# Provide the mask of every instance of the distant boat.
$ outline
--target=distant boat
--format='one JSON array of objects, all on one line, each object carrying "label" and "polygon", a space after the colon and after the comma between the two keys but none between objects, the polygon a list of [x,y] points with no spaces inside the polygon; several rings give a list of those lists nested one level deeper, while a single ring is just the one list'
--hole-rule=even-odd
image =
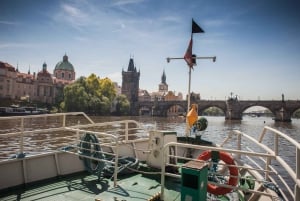
[{"label": "distant boat", "polygon": [[0,116],[19,116],[28,115],[41,114],[45,114],[49,112],[47,111],[49,110],[40,108],[32,107],[18,107],[14,105],[10,107],[0,107]]}]

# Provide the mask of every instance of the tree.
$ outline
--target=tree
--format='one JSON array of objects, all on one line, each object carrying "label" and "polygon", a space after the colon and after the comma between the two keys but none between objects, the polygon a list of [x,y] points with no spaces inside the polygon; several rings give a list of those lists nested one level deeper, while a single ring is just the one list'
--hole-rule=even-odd
[{"label": "tree", "polygon": [[75,83],[68,85],[64,88],[64,110],[67,111],[85,111],[86,107],[87,109],[89,97],[85,90],[85,88],[78,83],[75,82]]},{"label": "tree", "polygon": [[111,101],[113,101],[116,96],[116,93],[115,86],[112,81],[108,78],[103,78],[105,79],[100,79],[100,89],[102,93],[102,95],[106,97]]},{"label": "tree", "polygon": [[113,82],[108,78],[101,79],[94,74],[92,74],[86,78],[85,77],[81,77],[71,84],[66,86],[64,89],[64,101],[60,104],[64,109],[64,111],[81,111],[96,115],[99,114],[105,115],[110,113],[110,109],[113,101],[116,96],[115,88]]},{"label": "tree", "polygon": [[116,101],[116,112],[114,112],[118,115],[122,115],[120,114],[127,115],[128,115],[130,110],[130,104],[126,96],[122,94],[123,95],[118,95],[116,98],[115,103]]}]

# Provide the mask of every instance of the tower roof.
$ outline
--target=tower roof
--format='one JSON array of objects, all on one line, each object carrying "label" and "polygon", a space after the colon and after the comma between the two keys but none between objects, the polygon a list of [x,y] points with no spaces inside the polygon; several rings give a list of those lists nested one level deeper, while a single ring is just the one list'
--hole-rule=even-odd
[{"label": "tower roof", "polygon": [[163,74],[161,78],[161,83],[167,84],[166,83],[166,78],[165,71],[163,71]]},{"label": "tower roof", "polygon": [[54,70],[65,70],[74,71],[74,67],[73,66],[68,60],[68,56],[65,54],[63,57],[63,61],[58,62],[56,65]]},{"label": "tower roof", "polygon": [[136,67],[135,69],[133,58],[130,58],[128,68],[127,72],[128,71],[136,71]]}]

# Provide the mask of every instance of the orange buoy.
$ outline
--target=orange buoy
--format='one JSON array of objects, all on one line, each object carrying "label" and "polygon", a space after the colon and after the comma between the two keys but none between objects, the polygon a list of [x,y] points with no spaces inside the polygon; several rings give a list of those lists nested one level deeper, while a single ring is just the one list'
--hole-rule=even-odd
[{"label": "orange buoy", "polygon": [[[235,186],[238,184],[238,177],[239,171],[237,167],[231,165],[236,165],[233,158],[230,154],[226,152],[221,151],[216,153],[220,154],[219,155],[219,159],[225,162],[227,164],[232,166],[229,166],[230,177],[226,184],[228,185]],[[228,193],[232,191],[232,189],[230,188],[223,187],[214,185],[212,184],[208,184],[207,187],[207,191],[215,195],[223,195]],[[208,150],[200,154],[197,159],[206,161],[212,158],[212,151]]]},{"label": "orange buoy", "polygon": [[197,120],[198,118],[197,106],[196,104],[192,104],[191,106],[191,110],[188,112],[187,117],[187,121],[190,128]]}]

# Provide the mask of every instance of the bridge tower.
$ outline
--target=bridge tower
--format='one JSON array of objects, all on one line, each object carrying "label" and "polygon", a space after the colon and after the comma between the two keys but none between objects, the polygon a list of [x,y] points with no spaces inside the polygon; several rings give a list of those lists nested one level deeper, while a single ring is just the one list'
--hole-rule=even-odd
[{"label": "bridge tower", "polygon": [[128,67],[127,71],[122,70],[122,84],[121,93],[125,95],[127,95],[126,96],[130,103],[130,114],[133,115],[138,115],[138,111],[136,111],[136,106],[138,102],[139,83],[140,75],[140,71],[137,71],[136,67],[135,67],[133,58],[130,58]]},{"label": "bridge tower", "polygon": [[242,116],[241,107],[239,102],[237,98],[229,98],[226,102],[227,109],[226,110],[225,115],[225,119],[228,120],[242,120]]}]

